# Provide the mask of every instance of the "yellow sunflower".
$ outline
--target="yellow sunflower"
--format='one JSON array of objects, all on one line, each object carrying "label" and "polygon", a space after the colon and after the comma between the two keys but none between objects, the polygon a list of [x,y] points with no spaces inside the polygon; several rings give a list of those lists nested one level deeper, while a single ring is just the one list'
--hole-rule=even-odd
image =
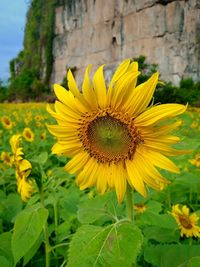
[{"label": "yellow sunflower", "polygon": [[29,142],[33,142],[34,140],[35,135],[34,134],[30,128],[26,127],[26,129],[25,127],[22,134],[25,140]]},{"label": "yellow sunflower", "polygon": [[172,215],[175,219],[181,232],[181,236],[185,235],[187,237],[200,237],[200,227],[198,226],[198,222],[199,218],[196,213],[189,214],[189,209],[188,207],[184,205],[181,210],[179,207],[179,204],[172,206],[172,211],[171,213]]},{"label": "yellow sunflower", "polygon": [[45,131],[40,134],[40,138],[41,140],[45,140],[46,138],[46,131]]},{"label": "yellow sunflower", "polygon": [[144,213],[146,211],[147,207],[144,203],[141,203],[134,205],[134,210],[138,213]]},{"label": "yellow sunflower", "polygon": [[91,66],[87,66],[82,86],[82,92],[80,91],[70,70],[68,72],[67,76],[69,91],[65,90],[62,86],[55,84],[54,89],[57,97],[59,101],[55,101],[55,113],[48,105],[47,109],[52,116],[57,120],[58,125],[49,125],[48,128],[53,135],[57,137],[57,143],[52,147],[52,152],[56,154],[62,154],[73,158],[65,165],[65,170],[73,174],[77,174],[77,183],[81,190],[96,185],[98,192],[104,193],[107,188],[115,188],[119,203],[123,200],[124,195],[126,191],[127,183],[142,195],[147,196],[145,184],[159,190],[162,184],[168,182],[159,172],[156,168],[157,167],[176,173],[180,172],[178,167],[170,160],[165,156],[173,156],[181,153],[170,146],[171,145],[177,143],[179,138],[168,133],[178,127],[181,122],[176,122],[170,125],[160,125],[159,123],[167,119],[183,113],[187,108],[179,104],[167,104],[152,106],[150,105],[155,88],[158,82],[158,71],[154,74],[145,82],[136,87],[138,73],[138,64],[127,59],[121,63],[113,76],[107,90],[103,73],[103,65],[94,73],[93,82],[90,81],[89,74]]},{"label": "yellow sunflower", "polygon": [[194,159],[189,160],[189,162],[197,167],[200,167],[200,154],[198,154],[200,153],[196,154]]},{"label": "yellow sunflower", "polygon": [[3,151],[1,154],[1,157],[0,157],[4,164],[8,165],[9,166],[13,165],[12,164],[12,158],[8,152]]},{"label": "yellow sunflower", "polygon": [[4,128],[7,129],[11,129],[12,127],[12,122],[9,117],[5,116],[1,117],[1,122]]},{"label": "yellow sunflower", "polygon": [[33,190],[32,182],[26,178],[29,176],[32,167],[30,162],[27,160],[23,158],[24,152],[23,154],[23,149],[20,145],[21,137],[21,135],[13,135],[10,140],[10,143],[13,154],[13,159],[16,171],[16,175],[18,191],[23,201],[27,201],[28,197],[29,199]]},{"label": "yellow sunflower", "polygon": [[21,195],[21,199],[25,202],[30,198],[33,191],[33,187],[32,182],[33,181],[27,180],[28,172],[20,172],[18,168],[16,170],[17,186],[18,193]]}]

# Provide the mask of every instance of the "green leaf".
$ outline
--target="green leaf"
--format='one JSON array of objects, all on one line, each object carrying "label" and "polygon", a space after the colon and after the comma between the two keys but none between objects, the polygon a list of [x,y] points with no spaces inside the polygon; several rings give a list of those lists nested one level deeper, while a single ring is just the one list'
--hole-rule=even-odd
[{"label": "green leaf", "polygon": [[1,201],[0,206],[0,217],[9,222],[11,222],[17,214],[21,211],[22,207],[22,202],[20,196],[17,194],[9,194],[7,198],[6,199]]},{"label": "green leaf", "polygon": [[46,162],[48,158],[48,153],[46,152],[42,152],[38,157],[37,159],[39,164],[42,165],[44,165]]},{"label": "green leaf", "polygon": [[23,264],[26,265],[32,258],[35,254],[39,248],[42,242],[43,234],[42,236],[42,232],[39,237],[33,245],[24,256],[24,260]]},{"label": "green leaf", "polygon": [[11,267],[14,265],[11,265],[9,261],[7,260],[9,259],[4,258],[6,257],[0,256],[0,266],[7,267]]},{"label": "green leaf", "polygon": [[200,266],[200,256],[198,257],[194,257],[189,260],[188,263],[187,267],[195,267]]},{"label": "green leaf", "polygon": [[158,227],[162,226],[162,228],[173,229],[173,230],[177,228],[177,225],[174,219],[171,215],[167,214],[157,214],[153,212],[148,211],[141,214],[139,221],[139,224],[143,226],[143,225],[147,226],[146,225],[158,226]]},{"label": "green leaf", "polygon": [[76,217],[76,213],[77,213],[80,196],[80,190],[74,185],[71,186],[71,187],[67,189],[65,188],[60,188],[60,200],[59,202],[61,207],[60,214],[61,218],[64,220],[70,220],[75,217]]},{"label": "green leaf", "polygon": [[0,235],[0,266],[11,267],[13,267],[13,257],[11,249],[11,240],[12,234],[10,232],[6,232]]},{"label": "green leaf", "polygon": [[[92,223],[104,217],[107,221],[112,219],[116,220],[116,214],[121,215],[124,211],[124,206],[118,204],[115,194],[112,192],[108,192],[103,195],[99,195],[94,198],[90,199],[87,200],[80,204],[78,212],[78,220],[82,223]],[[123,212],[122,210],[123,207]]]},{"label": "green leaf", "polygon": [[15,264],[30,250],[38,239],[42,231],[43,227],[47,220],[48,214],[48,210],[44,208],[42,208],[37,205],[35,209],[31,209],[25,210],[18,215],[15,222],[14,228],[14,232],[12,238],[12,250],[14,258]]},{"label": "green leaf", "polygon": [[129,267],[135,261],[138,254],[140,252],[143,239],[141,232],[137,227],[130,223],[125,223],[120,222],[104,227],[89,225],[85,225],[79,228],[74,236],[70,245],[69,254],[69,260],[68,267],[78,267],[76,266],[87,267],[114,266],[116,267],[125,266]]},{"label": "green leaf", "polygon": [[78,220],[82,223],[86,223],[86,224],[95,222],[97,220],[103,216],[107,215],[106,209],[105,209],[107,204],[109,201],[109,194],[105,194],[102,196],[96,196],[95,198],[89,199],[80,204],[78,212]]},{"label": "green leaf", "polygon": [[143,230],[144,236],[148,239],[157,241],[163,243],[168,242],[178,242],[180,237],[180,232],[175,229],[171,229],[163,228],[156,226],[148,226],[150,227],[145,227]]},{"label": "green leaf", "polygon": [[64,240],[69,237],[70,233],[70,231],[71,225],[69,221],[66,221],[64,222],[58,226],[57,233],[58,237],[57,235],[58,242],[62,242]]},{"label": "green leaf", "polygon": [[[159,245],[155,246],[153,245],[149,245],[145,248],[144,253],[144,257],[146,261],[154,266],[159,267],[169,267],[186,266],[188,265],[184,265],[187,261],[191,259],[192,257],[199,256],[200,246],[200,245],[192,245],[194,246],[186,245],[180,245],[176,244],[178,245]],[[195,267],[199,266],[200,265],[196,265]]]}]

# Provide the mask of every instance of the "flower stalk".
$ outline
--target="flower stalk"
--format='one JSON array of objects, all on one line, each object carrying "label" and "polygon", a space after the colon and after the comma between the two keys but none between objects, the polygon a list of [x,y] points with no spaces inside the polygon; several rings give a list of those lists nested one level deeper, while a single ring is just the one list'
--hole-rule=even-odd
[{"label": "flower stalk", "polygon": [[[49,237],[48,226],[47,221],[44,226],[44,231],[45,247],[45,259],[46,263],[45,267],[50,267],[50,255],[51,247],[49,241]],[[44,196],[43,185],[41,184],[39,192],[40,192],[40,200],[43,207],[45,208],[44,200]]]},{"label": "flower stalk", "polygon": [[133,206],[133,191],[129,184],[127,185],[126,200],[127,216],[130,221],[132,222],[134,221]]}]

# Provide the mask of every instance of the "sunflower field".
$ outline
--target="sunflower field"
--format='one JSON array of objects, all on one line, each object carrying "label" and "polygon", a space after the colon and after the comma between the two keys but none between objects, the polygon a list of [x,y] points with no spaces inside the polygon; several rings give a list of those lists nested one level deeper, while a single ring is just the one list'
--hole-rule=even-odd
[{"label": "sunflower field", "polygon": [[[0,104],[0,259],[0,266],[5,267],[21,266],[40,267],[119,267],[147,267],[195,267],[200,266],[200,148],[199,140],[200,130],[200,109],[188,107],[179,104],[149,105],[152,95],[148,95],[150,90],[154,91],[158,80],[158,74],[153,74],[144,86],[137,86],[134,90],[137,103],[129,102],[132,96],[128,93],[129,83],[135,88],[137,76],[134,65],[124,62],[115,73],[106,94],[101,67],[97,70],[93,80],[94,91],[89,81],[87,68],[83,83],[83,95],[79,91],[71,73],[68,73],[69,91],[64,90],[60,85],[55,85],[55,93],[58,99],[54,105],[43,103],[10,103]],[[134,121],[118,110],[126,105],[135,114]],[[128,65],[128,70],[121,74],[124,64]],[[118,94],[111,91],[114,83]],[[174,135],[166,135],[166,131],[172,131]],[[74,138],[74,131],[78,131],[78,136]],[[155,127],[156,117],[160,124]],[[121,92],[124,87],[127,94]],[[142,104],[137,107],[138,102]]]}]

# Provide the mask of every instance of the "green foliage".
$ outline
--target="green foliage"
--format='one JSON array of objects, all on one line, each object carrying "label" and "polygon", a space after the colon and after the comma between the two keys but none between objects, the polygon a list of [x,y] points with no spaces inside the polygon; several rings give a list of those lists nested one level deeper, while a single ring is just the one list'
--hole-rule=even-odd
[{"label": "green foliage", "polygon": [[[193,257],[199,256],[197,257],[199,258],[200,245],[194,245],[194,246],[175,244],[177,245],[152,245],[145,248],[144,256],[146,261],[154,266],[158,267],[162,266],[163,267],[175,267],[180,266],[185,267],[189,266],[186,264],[188,263],[193,264],[191,262],[192,260],[194,265],[195,261],[199,262],[199,259],[193,260],[195,259]],[[194,266],[197,267],[198,265]]]},{"label": "green foliage", "polygon": [[0,218],[1,218],[6,222],[8,223],[13,221],[15,217],[22,209],[22,202],[18,194],[12,193],[8,195],[8,196],[1,200],[0,205]]},{"label": "green foliage", "polygon": [[11,249],[11,240],[12,234],[9,232],[5,232],[0,235],[0,266],[5,267],[13,267],[13,263],[14,263],[13,257]]},{"label": "green foliage", "polygon": [[[27,14],[27,18],[25,30],[24,43],[24,50],[19,53],[18,56],[10,61],[11,82],[9,88],[9,100],[14,100],[19,99],[25,101],[30,100],[28,99],[42,100],[44,95],[51,92],[48,86],[52,70],[53,62],[53,56],[52,52],[53,48],[54,28],[55,12],[55,5],[58,0],[48,0],[44,1],[40,0],[32,0]],[[4,101],[1,96],[1,89],[0,92],[0,101]]]},{"label": "green foliage", "polygon": [[8,94],[8,90],[7,86],[3,85],[3,83],[0,79],[0,102],[5,102],[3,101],[7,100]]},{"label": "green foliage", "polygon": [[13,235],[12,238],[12,250],[14,258],[15,263],[16,263],[31,250],[34,245],[37,241],[40,236],[40,235],[47,220],[48,214],[48,210],[45,209],[38,205],[37,204],[35,208],[34,206],[30,209],[25,210],[18,215],[15,222]]},{"label": "green foliage", "polygon": [[24,69],[29,68],[35,68],[43,72],[46,65],[46,70],[44,82],[48,84],[51,73],[53,60],[52,48],[54,33],[54,22],[55,6],[56,0],[49,0],[45,1],[39,0],[32,0],[30,6],[29,10],[27,14],[27,19],[25,31],[24,44],[24,58],[23,67]]},{"label": "green foliage", "polygon": [[110,192],[106,193],[102,196],[97,196],[94,198],[89,199],[85,201],[79,205],[78,216],[79,221],[82,223],[93,223],[101,219],[101,222],[106,221],[112,221],[117,219],[117,220],[125,215],[124,212],[124,207],[123,205],[119,205],[116,199],[115,193],[113,192]]},{"label": "green foliage", "polygon": [[8,96],[9,100],[14,100],[16,99],[25,101],[33,99],[40,100],[50,91],[49,87],[39,80],[39,74],[37,70],[35,69],[24,69],[17,77],[12,80],[9,89]]},{"label": "green foliage", "polygon": [[[69,261],[68,266],[70,267],[83,266],[81,267],[100,266],[114,266],[116,267],[125,266],[129,267],[135,261],[137,256],[140,251],[143,239],[142,235],[139,229],[135,226],[130,223],[126,222],[122,222],[118,222],[113,224],[106,227],[95,226],[89,225],[85,225],[80,227],[74,236],[70,245],[69,254]],[[77,257],[77,252],[79,253]]]}]

